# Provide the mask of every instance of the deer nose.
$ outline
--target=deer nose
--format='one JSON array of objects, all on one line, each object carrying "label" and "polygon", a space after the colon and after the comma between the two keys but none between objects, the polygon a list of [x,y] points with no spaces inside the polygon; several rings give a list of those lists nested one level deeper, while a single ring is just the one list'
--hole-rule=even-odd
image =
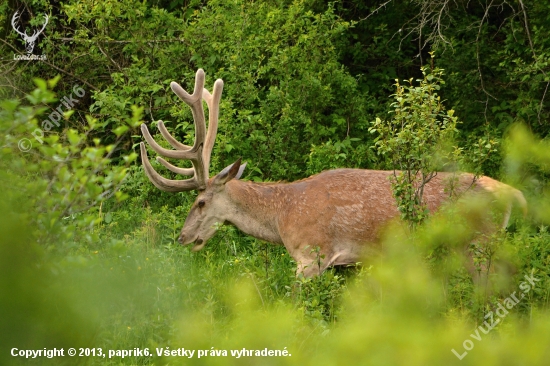
[{"label": "deer nose", "polygon": [[183,234],[180,234],[180,235],[177,240],[180,244],[183,244],[184,238]]}]

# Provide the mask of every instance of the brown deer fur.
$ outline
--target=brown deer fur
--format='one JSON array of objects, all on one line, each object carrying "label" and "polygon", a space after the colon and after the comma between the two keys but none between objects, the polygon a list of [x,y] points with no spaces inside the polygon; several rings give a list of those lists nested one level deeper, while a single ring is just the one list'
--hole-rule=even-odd
[{"label": "brown deer fur", "polygon": [[[358,263],[364,254],[377,245],[381,231],[390,221],[399,215],[391,189],[389,177],[394,171],[385,171],[350,169],[338,169],[323,172],[317,175],[292,183],[253,183],[230,178],[222,181],[216,177],[210,179],[205,190],[199,194],[186,220],[180,236],[180,243],[185,244],[195,242],[194,250],[201,250],[215,231],[215,223],[230,223],[251,236],[277,244],[283,244],[298,264],[297,272],[308,277],[320,273],[330,266]],[[503,196],[507,191],[524,207],[524,201],[520,191],[487,177],[482,177],[475,182],[472,174],[460,174],[453,194],[464,196],[479,194],[490,195],[497,200],[496,191]],[[431,213],[450,198],[446,190],[451,173],[439,173],[425,186],[424,199]],[[200,208],[198,202],[204,202]]]},{"label": "brown deer fur", "polygon": [[[158,126],[161,133],[175,150],[166,149],[157,144],[144,123],[141,128],[146,141],[159,154],[166,157],[191,161],[194,168],[179,168],[161,158],[156,158],[160,163],[173,172],[194,177],[184,180],[169,180],[157,173],[148,160],[145,143],[140,144],[142,160],[145,172],[154,185],[160,189],[171,192],[198,190],[199,194],[187,217],[179,239],[182,244],[194,243],[193,250],[200,250],[215,233],[217,225],[227,223],[233,224],[245,233],[270,242],[284,245],[297,263],[297,272],[311,277],[334,265],[353,264],[361,260],[362,256],[377,245],[382,229],[394,218],[399,216],[389,179],[393,171],[346,169],[331,170],[293,183],[254,183],[239,180],[245,166],[240,164],[240,159],[209,180],[209,163],[218,125],[219,105],[224,83],[219,79],[215,82],[212,95],[204,88],[205,74],[200,68],[196,75],[194,93],[189,95],[178,83],[171,83],[172,90],[192,109],[195,125],[195,141],[193,146],[184,145],[171,136],[160,120]],[[476,180],[472,174],[460,174],[453,190],[453,195],[462,196],[481,194],[504,203],[504,218],[502,226],[506,227],[514,200],[525,210],[525,200],[520,192],[511,187],[487,177],[482,177]],[[431,213],[451,197],[448,192],[450,173],[439,173],[425,186],[423,199]],[[209,110],[209,123],[207,132],[202,100],[206,100]],[[486,219],[482,217],[478,222],[483,225]]]}]

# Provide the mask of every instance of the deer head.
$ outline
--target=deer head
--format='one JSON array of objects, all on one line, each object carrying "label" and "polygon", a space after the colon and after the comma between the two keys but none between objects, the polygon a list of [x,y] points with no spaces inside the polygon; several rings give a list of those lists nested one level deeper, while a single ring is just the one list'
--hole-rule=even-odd
[{"label": "deer head", "polygon": [[37,39],[39,35],[43,32],[48,23],[49,17],[46,13],[45,15],[45,22],[40,30],[35,30],[31,36],[27,35],[25,30],[24,33],[18,30],[16,23],[20,17],[20,16],[17,10],[13,16],[11,22],[13,29],[21,36],[22,36],[25,43],[26,52],[30,54],[32,53]]},{"label": "deer head", "polygon": [[[148,159],[145,144],[141,141],[140,146],[142,161],[145,171],[151,182],[159,189],[169,192],[177,192],[193,190],[198,190],[199,194],[186,220],[179,239],[180,243],[185,244],[195,243],[193,250],[197,251],[203,248],[207,240],[213,236],[216,230],[216,223],[223,223],[226,219],[224,215],[224,203],[223,186],[230,180],[234,178],[238,179],[242,175],[246,164],[241,165],[239,160],[235,163],[227,167],[214,177],[209,180],[209,168],[212,149],[215,141],[218,125],[219,105],[223,88],[223,81],[219,78],[214,84],[212,95],[204,88],[205,76],[203,69],[199,69],[196,74],[194,92],[190,95],[178,84],[172,81],[170,89],[191,108],[194,120],[195,130],[195,140],[193,146],[187,146],[177,141],[167,130],[161,120],[157,125],[162,135],[175,150],[166,149],[157,144],[150,134],[146,125],[142,124],[141,128],[143,136],[150,146],[159,154],[165,157],[191,161],[193,168],[182,168],[173,165],[162,158],[157,157],[157,161],[171,171],[178,174],[193,177],[183,180],[172,180],[164,178],[154,170]],[[209,123],[207,131],[202,99],[206,101],[209,112]]]}]

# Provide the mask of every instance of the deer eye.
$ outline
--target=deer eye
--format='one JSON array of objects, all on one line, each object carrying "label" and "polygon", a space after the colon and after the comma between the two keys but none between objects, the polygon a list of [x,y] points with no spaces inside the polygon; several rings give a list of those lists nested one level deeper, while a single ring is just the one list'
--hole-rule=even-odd
[{"label": "deer eye", "polygon": [[198,207],[200,208],[204,207],[205,203],[205,202],[204,200],[200,200],[198,203]]}]

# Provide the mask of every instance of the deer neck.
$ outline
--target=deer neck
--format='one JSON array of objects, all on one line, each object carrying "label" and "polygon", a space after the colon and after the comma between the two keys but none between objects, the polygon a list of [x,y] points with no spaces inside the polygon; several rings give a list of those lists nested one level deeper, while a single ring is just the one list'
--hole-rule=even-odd
[{"label": "deer neck", "polygon": [[278,224],[282,204],[288,194],[284,184],[256,183],[238,180],[232,180],[226,184],[226,190],[231,209],[228,221],[245,233],[262,240],[268,241],[273,243],[282,244],[282,240],[280,236]]}]

